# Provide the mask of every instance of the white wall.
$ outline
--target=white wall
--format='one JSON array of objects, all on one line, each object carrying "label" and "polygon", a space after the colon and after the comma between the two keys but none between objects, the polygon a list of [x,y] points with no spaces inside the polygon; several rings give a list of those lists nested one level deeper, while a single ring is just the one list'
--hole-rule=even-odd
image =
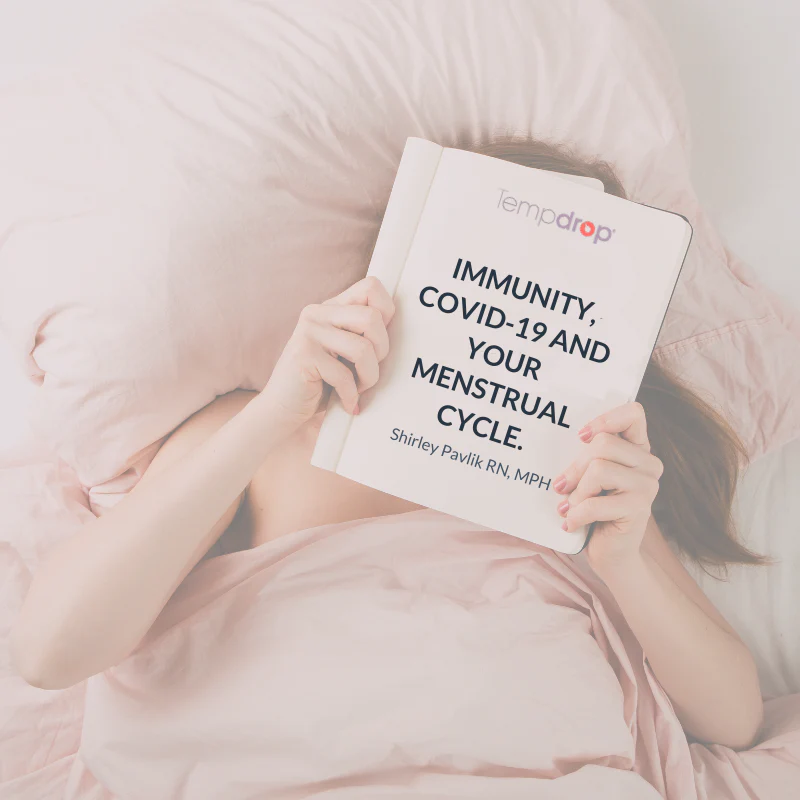
[{"label": "white wall", "polygon": [[645,0],[659,21],[673,49],[681,74],[690,114],[693,143],[693,174],[696,191],[732,250],[744,258],[763,280],[800,309],[800,223],[798,193],[800,189],[800,2],[796,0]]}]

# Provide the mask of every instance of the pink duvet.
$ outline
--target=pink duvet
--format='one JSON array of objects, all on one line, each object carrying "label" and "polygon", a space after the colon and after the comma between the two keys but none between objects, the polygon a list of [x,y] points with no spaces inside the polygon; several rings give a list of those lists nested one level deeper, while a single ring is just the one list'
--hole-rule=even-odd
[{"label": "pink duvet", "polygon": [[301,531],[260,547],[203,562],[183,583],[138,651],[123,664],[88,682],[80,748],[66,771],[67,798],[225,798],[404,798],[642,798],[790,798],[800,786],[800,695],[769,702],[762,744],[747,752],[688,744],[671,706],[605,588],[583,563],[430,510]]}]

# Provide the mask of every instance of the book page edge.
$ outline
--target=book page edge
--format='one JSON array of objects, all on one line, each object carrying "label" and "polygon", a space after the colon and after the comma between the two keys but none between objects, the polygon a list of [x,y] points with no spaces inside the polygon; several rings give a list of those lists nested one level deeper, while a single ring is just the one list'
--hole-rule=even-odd
[{"label": "book page edge", "polygon": [[[415,236],[444,148],[430,141],[415,137],[408,137],[395,178],[370,263],[367,275],[377,277],[390,295],[394,295]],[[311,460],[313,466],[336,472],[354,417],[345,411],[337,395],[332,392]]]}]

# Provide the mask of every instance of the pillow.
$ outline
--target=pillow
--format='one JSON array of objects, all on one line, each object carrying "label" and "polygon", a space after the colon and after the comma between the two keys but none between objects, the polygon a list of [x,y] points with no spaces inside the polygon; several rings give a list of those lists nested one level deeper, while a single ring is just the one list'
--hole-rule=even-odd
[{"label": "pillow", "polygon": [[0,336],[0,385],[2,389],[0,396],[0,469],[47,459],[50,455],[45,443],[36,441],[34,435],[25,419],[26,410],[36,389],[19,370],[6,341]]},{"label": "pillow", "polygon": [[576,4],[533,2],[448,2],[347,0],[336,4],[239,0],[167,0],[88,54],[79,67],[8,85],[0,91],[0,322],[37,389],[31,409],[32,425],[77,472],[98,512],[133,486],[167,434],[197,409],[234,388],[262,389],[303,305],[323,300],[362,276],[407,135],[426,137],[446,145],[510,131],[576,144],[578,151],[614,162],[632,199],[684,213],[695,227],[695,239],[658,342],[658,358],[675,368],[729,414],[754,457],[798,434],[800,423],[787,404],[799,386],[798,327],[729,255],[700,209],[689,182],[686,117],[675,69],[655,25],[636,0]]}]

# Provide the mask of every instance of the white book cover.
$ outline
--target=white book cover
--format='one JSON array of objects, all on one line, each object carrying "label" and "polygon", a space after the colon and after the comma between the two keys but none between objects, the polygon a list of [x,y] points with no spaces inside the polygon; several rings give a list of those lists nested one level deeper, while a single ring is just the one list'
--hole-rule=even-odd
[{"label": "white book cover", "polygon": [[369,267],[394,298],[396,313],[388,328],[391,346],[377,385],[361,396],[359,416],[350,416],[332,394],[311,464],[410,501],[568,554],[581,551],[589,529],[563,532],[552,482],[580,453],[579,429],[597,415],[636,398],[691,239],[692,228],[682,216],[603,193],[601,182],[526,167],[496,158],[408,138]]}]

